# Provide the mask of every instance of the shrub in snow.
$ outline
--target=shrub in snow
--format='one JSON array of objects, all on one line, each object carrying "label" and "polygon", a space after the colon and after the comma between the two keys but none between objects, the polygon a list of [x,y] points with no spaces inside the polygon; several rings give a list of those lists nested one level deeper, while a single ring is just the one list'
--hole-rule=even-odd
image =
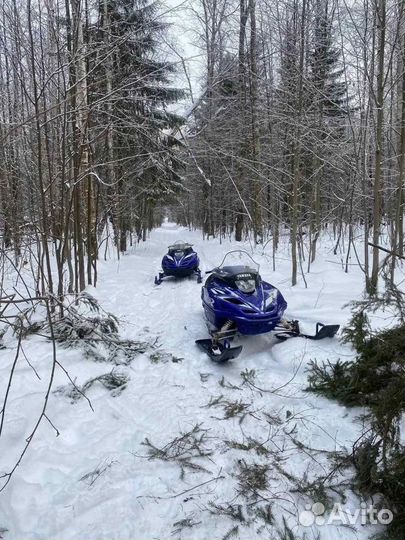
[{"label": "shrub in snow", "polygon": [[367,425],[362,437],[353,446],[352,453],[343,458],[342,465],[353,466],[355,471],[354,488],[367,497],[382,494],[382,504],[394,513],[394,518],[380,537],[392,540],[403,540],[405,534],[405,446],[401,440],[400,426],[405,409],[405,324],[383,331],[372,333],[365,313],[363,311],[355,314],[351,326],[346,332],[346,336],[354,345],[358,354],[356,360],[350,362],[322,363],[312,362],[309,371],[309,390],[338,400],[348,406],[367,406],[369,411],[362,417]]}]

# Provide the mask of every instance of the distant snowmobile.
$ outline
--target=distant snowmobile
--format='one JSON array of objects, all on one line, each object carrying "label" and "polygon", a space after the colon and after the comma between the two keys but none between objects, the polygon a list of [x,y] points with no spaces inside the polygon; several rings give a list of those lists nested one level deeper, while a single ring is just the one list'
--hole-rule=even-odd
[{"label": "distant snowmobile", "polygon": [[[221,363],[237,357],[242,350],[241,346],[231,347],[230,342],[237,334],[254,335],[265,333],[275,330],[280,330],[275,334],[279,339],[284,340],[290,337],[304,337],[316,340],[334,336],[339,329],[339,325],[325,325],[318,323],[316,329],[316,334],[311,336],[300,333],[298,321],[288,321],[282,318],[287,307],[287,302],[277,288],[267,282],[263,281],[259,273],[259,266],[250,256],[247,252],[236,250],[226,254],[221,264],[208,273],[210,274],[202,288],[202,302],[211,339],[200,339],[195,342],[213,361]],[[246,264],[241,264],[241,259],[247,256],[250,261]],[[236,255],[237,259],[234,265],[230,259]]]},{"label": "distant snowmobile", "polygon": [[162,272],[159,272],[159,275],[155,277],[155,284],[160,285],[164,277],[172,276],[181,278],[195,274],[197,275],[197,284],[202,282],[201,272],[199,268],[199,259],[197,254],[193,249],[192,244],[181,241],[176,241],[174,244],[168,247],[168,253],[162,258]]}]

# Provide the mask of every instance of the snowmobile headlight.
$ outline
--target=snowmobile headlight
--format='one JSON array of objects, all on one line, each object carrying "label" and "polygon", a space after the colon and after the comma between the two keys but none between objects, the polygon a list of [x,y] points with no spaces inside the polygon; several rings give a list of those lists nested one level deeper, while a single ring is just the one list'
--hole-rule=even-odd
[{"label": "snowmobile headlight", "polygon": [[278,292],[276,289],[272,289],[269,293],[269,295],[266,299],[265,304],[266,308],[273,304],[276,300],[277,298]]},{"label": "snowmobile headlight", "polygon": [[178,258],[183,256],[184,255],[184,251],[180,250],[176,250],[178,251],[175,251],[175,257]]},{"label": "snowmobile headlight", "polygon": [[246,293],[252,293],[255,291],[256,287],[256,283],[255,279],[251,278],[247,279],[239,279],[235,280],[235,283],[237,287],[241,292]]}]

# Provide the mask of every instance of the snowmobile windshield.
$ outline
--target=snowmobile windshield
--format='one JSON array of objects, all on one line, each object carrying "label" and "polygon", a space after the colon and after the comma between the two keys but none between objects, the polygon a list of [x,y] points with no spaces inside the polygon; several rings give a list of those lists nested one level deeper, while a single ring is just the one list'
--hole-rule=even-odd
[{"label": "snowmobile windshield", "polygon": [[192,245],[182,241],[177,241],[172,245],[168,247],[168,252],[177,256],[182,256],[182,255],[190,253],[192,250]]},{"label": "snowmobile windshield", "polygon": [[246,251],[236,250],[227,253],[218,268],[221,273],[223,272],[227,279],[231,279],[234,284],[242,293],[249,294],[253,293],[257,288],[259,281],[259,265]]},{"label": "snowmobile windshield", "polygon": [[234,250],[227,253],[224,257],[221,263],[218,267],[220,269],[230,268],[234,268],[236,272],[234,273],[241,273],[246,272],[248,273],[259,274],[259,270],[260,266],[246,251],[240,250]]}]

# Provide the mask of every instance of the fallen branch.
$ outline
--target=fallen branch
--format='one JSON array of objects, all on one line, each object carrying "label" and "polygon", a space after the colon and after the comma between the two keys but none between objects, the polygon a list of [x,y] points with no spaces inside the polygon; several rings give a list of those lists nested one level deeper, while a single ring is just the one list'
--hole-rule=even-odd
[{"label": "fallen branch", "polygon": [[378,245],[371,242],[368,242],[368,246],[369,245],[376,248],[389,254],[397,257],[401,259],[405,260],[405,256],[401,255],[398,253],[383,247]]},{"label": "fallen branch", "polygon": [[207,484],[215,481],[220,480],[225,478],[225,476],[221,475],[216,477],[199,484],[196,485],[190,488],[178,493],[177,494],[165,497],[161,496],[155,496],[149,495],[139,496],[136,498],[142,498],[163,499],[172,499],[194,490]]}]

